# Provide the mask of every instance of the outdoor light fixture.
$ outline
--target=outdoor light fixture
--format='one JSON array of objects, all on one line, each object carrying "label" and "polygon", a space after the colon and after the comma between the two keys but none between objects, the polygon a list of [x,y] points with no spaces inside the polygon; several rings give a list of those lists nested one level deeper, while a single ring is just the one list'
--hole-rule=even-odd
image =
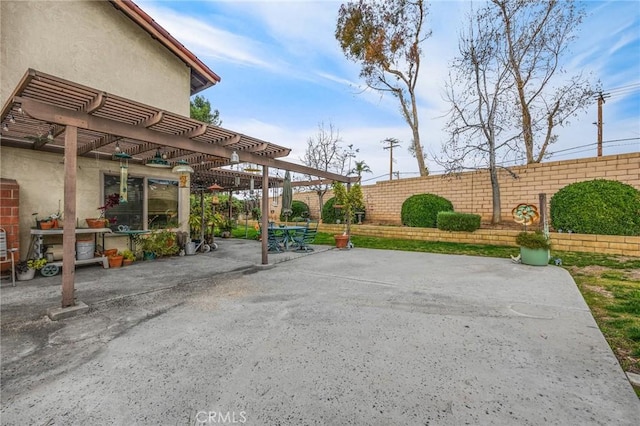
[{"label": "outdoor light fixture", "polygon": [[54,139],[53,130],[52,126],[48,131],[47,138],[49,141],[53,141]]},{"label": "outdoor light fixture", "polygon": [[238,164],[240,161],[239,156],[236,151],[233,151],[230,158],[230,162],[233,164]]},{"label": "outdoor light fixture", "polygon": [[184,173],[194,173],[194,169],[189,165],[188,161],[187,161],[183,159],[178,161],[177,161],[175,166],[173,167],[172,172],[175,173],[179,174]]},{"label": "outdoor light fixture", "polygon": [[179,174],[179,183],[180,181],[179,187],[184,188],[187,186],[187,178],[190,174],[194,172],[194,169],[189,165],[188,161],[183,159],[178,161],[177,161],[175,166],[173,167],[172,172]]},{"label": "outdoor light fixture", "polygon": [[154,157],[145,164],[145,165],[149,167],[160,168],[171,168],[171,166],[167,160],[165,159],[166,155],[161,152],[160,148],[158,148]]},{"label": "outdoor light fixture", "polygon": [[120,159],[120,200],[120,204],[124,204],[128,202],[128,161],[131,157],[128,153],[117,152],[114,156]]},{"label": "outdoor light fixture", "polygon": [[120,142],[116,142],[116,145],[114,149],[114,152],[117,154],[121,153],[121,149],[119,143]]},{"label": "outdoor light fixture", "polygon": [[14,117],[13,115],[9,115],[9,119],[10,123],[14,124],[16,122]]},{"label": "outdoor light fixture", "polygon": [[238,187],[240,184],[240,176],[235,176],[234,182],[236,187]]},{"label": "outdoor light fixture", "polygon": [[215,183],[213,184],[207,188],[208,190],[212,191],[212,198],[211,202],[215,210],[215,205],[219,205],[219,199],[217,195],[218,191],[225,189]]},{"label": "outdoor light fixture", "polygon": [[7,131],[9,130],[8,126],[5,122],[2,127],[2,130],[6,132]]}]

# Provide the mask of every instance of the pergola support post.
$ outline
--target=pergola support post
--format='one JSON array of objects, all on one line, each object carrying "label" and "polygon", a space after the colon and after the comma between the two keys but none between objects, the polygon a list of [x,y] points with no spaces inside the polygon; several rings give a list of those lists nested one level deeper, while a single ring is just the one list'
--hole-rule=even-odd
[{"label": "pergola support post", "polygon": [[266,165],[262,167],[263,171],[262,180],[262,211],[261,222],[262,232],[261,241],[262,265],[268,265],[268,222],[269,200],[269,177],[268,175],[269,171]]},{"label": "pergola support post", "polygon": [[64,160],[64,216],[63,245],[62,289],[62,308],[74,306],[75,302],[74,298],[75,260],[75,239],[76,217],[76,190],[77,168],[77,127],[67,125],[65,135]]}]

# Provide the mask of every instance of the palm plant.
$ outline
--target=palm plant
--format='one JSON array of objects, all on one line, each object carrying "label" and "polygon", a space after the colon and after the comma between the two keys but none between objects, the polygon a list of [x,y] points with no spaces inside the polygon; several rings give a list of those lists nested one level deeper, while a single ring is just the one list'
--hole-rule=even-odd
[{"label": "palm plant", "polygon": [[351,173],[355,173],[358,177],[360,180],[362,173],[372,173],[371,169],[370,168],[366,163],[364,160],[362,161],[356,161],[355,163],[355,167],[349,172]]}]

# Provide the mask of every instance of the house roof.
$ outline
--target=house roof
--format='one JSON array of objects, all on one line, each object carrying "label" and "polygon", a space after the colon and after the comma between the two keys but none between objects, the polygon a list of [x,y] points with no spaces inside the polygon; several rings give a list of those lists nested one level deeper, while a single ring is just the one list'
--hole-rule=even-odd
[{"label": "house roof", "polygon": [[182,44],[145,12],[131,0],[109,0],[112,5],[117,9],[121,11],[134,22],[147,32],[156,40],[167,48],[175,55],[189,66],[191,70],[191,96],[216,84],[222,79]]}]

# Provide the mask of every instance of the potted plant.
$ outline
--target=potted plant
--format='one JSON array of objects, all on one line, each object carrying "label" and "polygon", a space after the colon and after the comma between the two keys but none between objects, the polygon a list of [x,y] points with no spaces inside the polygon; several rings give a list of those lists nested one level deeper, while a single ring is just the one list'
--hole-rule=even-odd
[{"label": "potted plant", "polygon": [[111,208],[120,204],[120,196],[117,192],[112,194],[107,196],[105,203],[103,206],[98,207],[100,214],[98,218],[86,218],[85,220],[89,228],[103,228],[108,226],[109,220],[105,218],[106,211]]},{"label": "potted plant", "polygon": [[534,232],[530,232],[524,231],[518,234],[516,238],[516,242],[520,247],[520,259],[521,263],[534,266],[545,266],[548,264],[550,257],[550,249],[551,245],[548,236],[541,231],[538,230]]},{"label": "potted plant", "polygon": [[113,255],[108,256],[109,267],[112,268],[118,268],[122,266],[123,260],[123,255],[120,251],[115,254],[111,254]]},{"label": "potted plant", "polygon": [[355,184],[348,191],[342,182],[334,182],[333,189],[335,200],[334,207],[339,206],[341,215],[344,219],[345,227],[345,231],[341,234],[334,235],[337,248],[343,248],[348,247],[350,236],[350,228],[351,222],[354,216],[354,212],[364,210],[364,202],[362,190],[360,184]]},{"label": "potted plant", "polygon": [[151,260],[157,257],[178,254],[179,248],[176,242],[176,233],[166,230],[149,233],[140,239],[140,246],[143,252],[143,260]]},{"label": "potted plant", "polygon": [[127,249],[122,252],[123,258],[123,266],[127,266],[132,264],[134,261],[136,257],[133,251]]},{"label": "potted plant", "polygon": [[40,270],[46,265],[47,261],[45,258],[41,259],[32,259],[28,260],[20,261],[16,263],[16,279],[19,281],[24,281],[34,279],[36,270]]},{"label": "potted plant", "polygon": [[224,238],[230,238],[231,236],[231,232],[235,227],[233,220],[229,219],[226,219],[221,223],[219,227],[220,227],[221,237]]}]

